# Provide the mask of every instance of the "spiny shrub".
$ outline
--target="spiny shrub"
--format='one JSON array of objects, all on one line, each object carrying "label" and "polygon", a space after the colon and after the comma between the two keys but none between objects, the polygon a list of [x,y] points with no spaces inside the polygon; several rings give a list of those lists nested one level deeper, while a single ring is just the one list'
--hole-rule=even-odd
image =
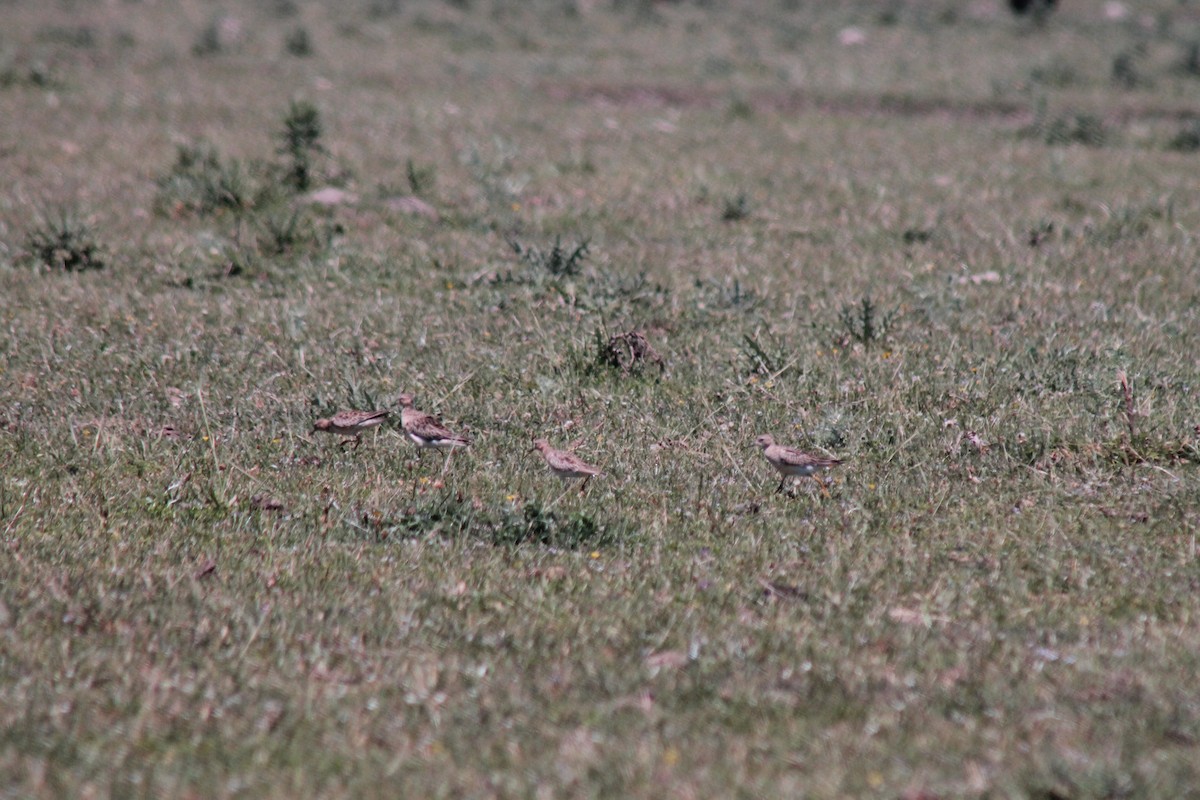
[{"label": "spiny shrub", "polygon": [[574,295],[574,304],[579,307],[595,311],[609,317],[626,313],[634,306],[649,307],[660,307],[666,303],[670,293],[668,287],[650,280],[644,271],[629,275],[623,274],[615,270],[610,270],[598,274]]},{"label": "spiny shrub", "polygon": [[609,545],[614,541],[613,530],[598,522],[591,516],[582,512],[561,516],[545,508],[536,502],[528,502],[520,512],[507,512],[492,530],[490,538],[494,545],[519,545],[527,543],[535,543],[552,547],[568,549]]},{"label": "spiny shrub", "polygon": [[243,211],[253,205],[253,187],[245,169],[237,160],[223,161],[213,145],[201,144],[178,146],[175,162],[164,176],[157,179],[158,194],[156,206],[160,213],[176,216],[191,214],[203,216],[222,210]]},{"label": "spiny shrub", "polygon": [[756,332],[752,334],[743,334],[740,350],[742,355],[748,363],[750,373],[765,377],[781,374],[788,364],[787,353],[778,343],[770,341],[769,335]]},{"label": "spiny shrub", "polygon": [[1180,152],[1193,152],[1200,151],[1200,120],[1189,120],[1168,143],[1168,149]]},{"label": "spiny shrub", "polygon": [[849,340],[858,342],[868,347],[885,339],[891,330],[896,320],[898,312],[894,309],[881,313],[879,308],[868,295],[864,295],[858,304],[846,304],[842,306],[839,317],[845,335]]},{"label": "spiny shrub", "polygon": [[19,63],[14,59],[7,58],[5,54],[0,54],[0,88],[17,87],[26,86],[36,88],[52,88],[62,86],[62,81],[50,71],[49,67],[44,62],[36,61],[27,64]]},{"label": "spiny shrub", "polygon": [[469,537],[485,541],[495,546],[510,547],[537,545],[562,549],[596,548],[615,544],[631,532],[626,524],[599,520],[587,513],[558,514],[533,500],[518,508],[477,508],[468,502],[451,497],[436,499],[432,498],[393,517],[365,514],[362,519],[351,522],[350,527],[368,533],[378,542],[393,538],[411,538],[437,536],[454,539]]},{"label": "spiny shrub", "polygon": [[1152,205],[1130,205],[1111,209],[1107,218],[1100,223],[1086,229],[1087,240],[1093,244],[1109,247],[1121,241],[1140,239],[1150,233],[1155,222],[1171,215],[1172,210],[1169,204],[1165,209]]},{"label": "spiny shrub", "polygon": [[1030,247],[1038,247],[1055,233],[1055,226],[1054,221],[1042,218],[1029,228],[1026,234],[1026,241]]},{"label": "spiny shrub", "polygon": [[1033,67],[1029,73],[1029,83],[1051,88],[1063,88],[1075,85],[1080,82],[1080,76],[1074,65],[1062,58],[1053,58],[1046,63]]},{"label": "spiny shrub", "polygon": [[901,235],[902,242],[907,245],[921,244],[925,244],[931,241],[935,235],[932,229],[912,227],[904,230]]},{"label": "spiny shrub", "polygon": [[1149,83],[1148,79],[1143,75],[1138,65],[1142,51],[1135,48],[1120,53],[1114,57],[1111,74],[1113,83],[1120,88],[1129,89],[1134,89]]},{"label": "spiny shrub", "polygon": [[314,105],[306,101],[292,101],[283,122],[283,129],[277,136],[279,143],[277,152],[287,158],[286,171],[286,182],[297,191],[306,191],[312,184],[315,157],[325,152],[320,140],[322,135],[322,125],[319,111]]},{"label": "spiny shrub", "polygon": [[197,35],[192,47],[192,54],[198,57],[206,57],[218,55],[227,52],[242,36],[241,24],[237,18],[222,14],[217,14],[210,19]]},{"label": "spiny shrub", "polygon": [[48,26],[38,30],[36,34],[38,41],[82,49],[91,49],[96,47],[99,39],[94,28],[87,25],[80,25],[76,26],[66,25],[64,26]]},{"label": "spiny shrub", "polygon": [[1200,77],[1200,40],[1192,40],[1186,43],[1184,53],[1179,65],[1179,70],[1182,74],[1193,77]]},{"label": "spiny shrub", "polygon": [[269,255],[283,255],[317,242],[318,236],[310,218],[300,210],[266,214],[261,221],[261,232],[258,238],[260,248]]},{"label": "spiny shrub", "polygon": [[1092,114],[1080,113],[1071,115],[1057,117],[1046,122],[1041,129],[1041,137],[1045,143],[1052,145],[1065,145],[1077,143],[1092,147],[1099,147],[1104,145],[1108,137],[1102,121]]},{"label": "spiny shrub", "polygon": [[45,212],[38,223],[28,234],[26,248],[36,262],[54,270],[77,271],[102,268],[106,265],[102,254],[103,249],[98,241],[93,228],[77,210],[63,208],[53,212]]},{"label": "spiny shrub", "polygon": [[572,249],[563,247],[560,238],[556,237],[554,244],[548,251],[531,246],[526,246],[514,239],[508,240],[509,245],[517,256],[530,267],[537,271],[546,273],[553,277],[569,277],[578,274],[588,254],[589,239],[584,239]]},{"label": "spiny shrub", "polygon": [[285,37],[284,44],[284,51],[289,55],[302,58],[313,55],[313,47],[310,34],[306,28],[302,26],[294,29]]},{"label": "spiny shrub", "polygon": [[268,5],[268,11],[276,17],[282,19],[296,16],[299,12],[299,8],[295,0],[272,0]]},{"label": "spiny shrub", "polygon": [[710,280],[706,281],[696,278],[693,283],[693,296],[697,310],[724,310],[755,307],[761,304],[762,298],[756,291],[743,286],[737,278],[728,279],[724,281]]},{"label": "spiny shrub", "polygon": [[738,221],[744,219],[750,215],[751,211],[750,203],[747,195],[743,191],[737,194],[724,200],[721,216],[722,221]]},{"label": "spiny shrub", "polygon": [[1039,139],[1050,145],[1066,145],[1078,143],[1093,147],[1103,146],[1109,138],[1108,132],[1100,118],[1088,113],[1080,113],[1051,116],[1044,98],[1039,100],[1035,110],[1033,122],[1022,131],[1022,135]]},{"label": "spiny shrub", "polygon": [[402,10],[403,5],[402,0],[370,0],[367,5],[367,16],[371,19],[379,19],[396,15]]}]

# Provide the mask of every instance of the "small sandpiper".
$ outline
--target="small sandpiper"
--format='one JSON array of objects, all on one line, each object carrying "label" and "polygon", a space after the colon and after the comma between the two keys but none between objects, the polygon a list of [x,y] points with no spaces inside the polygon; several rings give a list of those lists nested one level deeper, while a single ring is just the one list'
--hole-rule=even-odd
[{"label": "small sandpiper", "polygon": [[401,422],[403,428],[410,438],[420,449],[433,448],[440,450],[452,450],[456,448],[471,446],[471,439],[455,434],[447,428],[434,416],[414,408],[413,396],[406,393],[399,396],[398,401],[401,407]]},{"label": "small sandpiper", "polygon": [[813,455],[796,449],[776,444],[773,436],[764,434],[755,438],[755,444],[763,449],[764,456],[781,475],[781,481],[775,493],[781,493],[788,476],[814,477],[822,491],[828,496],[828,491],[822,481],[816,475],[829,468],[837,466],[844,462],[838,459]]}]

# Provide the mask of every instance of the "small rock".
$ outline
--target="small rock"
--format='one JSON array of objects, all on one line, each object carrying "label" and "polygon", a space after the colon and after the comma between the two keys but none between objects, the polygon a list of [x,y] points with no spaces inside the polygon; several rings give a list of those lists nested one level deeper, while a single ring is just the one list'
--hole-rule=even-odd
[{"label": "small rock", "polygon": [[967,284],[980,285],[986,283],[997,283],[1001,281],[1001,277],[999,273],[995,271],[988,271],[980,273],[960,276],[956,280],[960,284]]},{"label": "small rock", "polygon": [[1119,21],[1128,17],[1130,13],[1128,7],[1123,3],[1114,1],[1105,3],[1104,8],[1104,14],[1107,19],[1115,21]]},{"label": "small rock", "polygon": [[303,202],[316,205],[331,206],[356,204],[359,198],[356,194],[334,187],[326,187],[309,193],[302,198]]},{"label": "small rock", "polygon": [[839,42],[844,46],[856,46],[865,43],[867,37],[865,32],[862,28],[851,26],[841,30],[838,35]]}]

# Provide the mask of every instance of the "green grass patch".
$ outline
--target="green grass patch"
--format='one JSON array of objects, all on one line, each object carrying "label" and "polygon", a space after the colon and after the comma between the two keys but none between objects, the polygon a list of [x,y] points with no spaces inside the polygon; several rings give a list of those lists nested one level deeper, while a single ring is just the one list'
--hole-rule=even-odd
[{"label": "green grass patch", "polygon": [[[1194,20],[1180,3],[1154,0],[1121,20],[1083,4],[1059,3],[1034,25],[998,4],[395,2],[241,4],[218,11],[198,0],[139,4],[136,14],[18,0],[6,4],[0,44],[0,712],[0,793],[6,796],[471,797],[1191,797],[1197,784],[1200,532],[1200,204],[1191,167]],[[845,463],[776,495],[779,476],[752,443],[760,434]],[[401,392],[474,443],[450,456],[418,451],[398,424]],[[314,420],[348,408],[394,412],[352,448],[312,433]],[[529,447],[541,437],[603,470],[585,486],[561,482]]]}]

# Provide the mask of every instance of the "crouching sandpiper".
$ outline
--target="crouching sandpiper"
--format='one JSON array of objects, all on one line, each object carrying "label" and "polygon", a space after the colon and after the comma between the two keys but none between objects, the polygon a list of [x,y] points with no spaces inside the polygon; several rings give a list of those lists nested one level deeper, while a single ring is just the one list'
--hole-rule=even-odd
[{"label": "crouching sandpiper", "polygon": [[596,467],[588,464],[570,452],[551,447],[547,440],[543,438],[534,440],[533,446],[529,452],[539,451],[550,469],[557,477],[565,480],[584,479],[580,487],[581,494],[592,477],[600,476],[604,473]]},{"label": "crouching sandpiper", "polygon": [[329,418],[324,418],[316,420],[313,427],[313,432],[326,432],[347,437],[341,443],[342,447],[353,442],[356,450],[361,443],[361,435],[365,430],[382,424],[390,414],[388,410],[376,411],[365,411],[350,410],[339,412]]}]

